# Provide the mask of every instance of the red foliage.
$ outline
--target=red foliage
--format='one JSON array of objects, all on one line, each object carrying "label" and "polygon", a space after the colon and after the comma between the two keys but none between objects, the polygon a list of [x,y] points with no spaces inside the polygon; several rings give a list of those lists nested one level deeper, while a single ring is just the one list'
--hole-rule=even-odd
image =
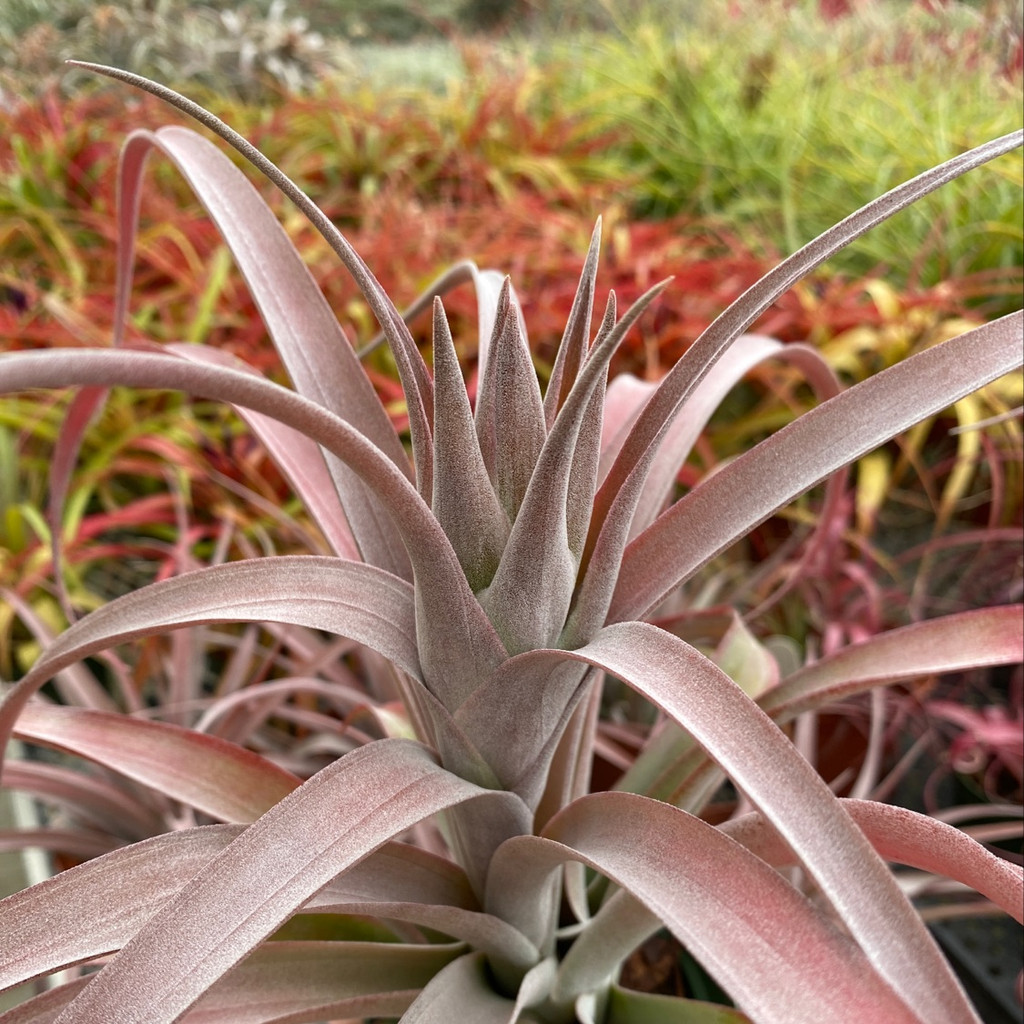
[{"label": "red foliage", "polygon": [[[539,179],[495,163],[495,147],[513,139],[537,160],[584,158],[598,143],[567,116],[552,116],[540,126],[516,104],[522,87],[513,84],[476,97],[451,144],[422,113],[415,122],[403,106],[380,110],[374,122],[339,98],[289,100],[250,126],[254,141],[275,156],[337,222],[398,304],[410,301],[440,270],[465,257],[512,275],[539,358],[548,360],[563,330],[591,228],[598,212],[605,217],[605,242],[599,289],[614,288],[623,308],[661,277],[674,276],[674,282],[629,341],[616,367],[654,376],[672,364],[712,318],[778,260],[758,239],[740,239],[722,228],[683,220],[629,224],[615,204],[577,178],[573,189],[542,188]],[[51,94],[12,109],[0,141],[0,175],[21,180],[26,200],[8,241],[18,274],[0,278],[0,336],[7,347],[104,342],[112,328],[116,240],[115,193],[117,150],[132,129],[182,119],[150,96],[130,97],[106,91],[62,102]],[[215,228],[172,170],[155,160],[144,193],[131,310],[146,313],[143,334],[158,341],[175,340],[192,333],[213,256],[221,242]],[[860,283],[820,277],[782,298],[754,327],[789,341],[828,338],[855,325],[876,326],[885,318]],[[233,272],[216,298],[205,341],[229,348],[266,371],[276,364],[245,286]],[[313,229],[300,229],[297,241],[340,319],[362,343],[376,330],[353,285]],[[973,284],[966,282],[900,296],[904,308],[925,305],[944,315],[964,312]],[[464,354],[471,357],[475,316],[468,288],[447,301]],[[318,119],[317,145],[276,151]],[[359,166],[360,133],[376,136],[375,165]],[[277,203],[272,187],[259,183],[265,196]],[[39,162],[25,168],[26,153]],[[331,160],[344,147],[345,159]]]}]

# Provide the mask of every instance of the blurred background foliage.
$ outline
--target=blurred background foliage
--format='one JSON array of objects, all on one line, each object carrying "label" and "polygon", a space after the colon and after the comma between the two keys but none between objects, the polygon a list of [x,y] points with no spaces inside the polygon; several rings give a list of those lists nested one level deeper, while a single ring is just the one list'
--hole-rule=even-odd
[{"label": "blurred background foliage", "polygon": [[[104,4],[86,0],[8,0],[0,14],[0,56],[8,104],[60,82],[68,93],[104,88],[79,71],[65,74],[60,62],[69,55],[124,67],[195,92],[267,107],[303,94],[319,106],[312,117],[285,120],[278,155],[317,151],[341,174],[362,170],[358,185],[372,188],[376,179],[443,173],[437,149],[484,157],[491,180],[524,169],[547,188],[594,180],[624,203],[631,217],[659,219],[681,213],[719,221],[776,251],[790,252],[856,207],[924,168],[1017,126],[1021,120],[1021,0],[979,0],[975,3],[866,0],[714,0],[611,0],[554,4],[521,0],[425,0],[367,5],[356,0],[318,0],[289,8],[282,0],[235,4],[147,0]],[[854,244],[833,266],[858,276],[881,266],[901,285],[1019,268],[1024,258],[1020,154],[1003,159],[988,174],[964,179]],[[466,120],[475,116],[490,120],[484,135],[465,136]],[[595,145],[562,153],[566,137],[551,124]],[[515,108],[487,109],[511,87]],[[394,130],[405,117],[417,122],[415,131]]]}]

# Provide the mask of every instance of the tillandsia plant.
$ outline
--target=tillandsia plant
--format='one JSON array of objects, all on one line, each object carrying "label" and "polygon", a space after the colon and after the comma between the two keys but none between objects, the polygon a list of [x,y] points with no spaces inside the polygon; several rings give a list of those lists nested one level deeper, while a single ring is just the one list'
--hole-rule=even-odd
[{"label": "tillandsia plant", "polygon": [[[314,516],[335,554],[251,558],[190,571],[117,599],[72,624],[7,693],[0,711],[2,733],[92,760],[153,796],[152,837],[113,849],[0,902],[0,986],[77,969],[0,1021],[298,1021],[389,1016],[408,1022],[471,1021],[977,1021],[973,1008],[886,861],[906,864],[962,881],[1020,920],[1024,872],[947,824],[879,802],[838,799],[781,727],[829,700],[927,674],[1020,660],[1021,608],[1004,606],[922,622],[841,650],[780,680],[766,651],[727,613],[717,631],[716,663],[681,637],[693,631],[679,589],[717,554],[793,499],[831,477],[823,501],[836,501],[842,466],[1021,364],[1022,315],[1014,314],[919,353],[844,392],[812,351],[743,332],[781,292],[847,242],[925,193],[1021,143],[1021,132],[966,152],[867,205],[770,272],[705,331],[654,389],[606,376],[610,356],[662,285],[620,317],[613,295],[591,337],[599,232],[595,233],[546,393],[538,386],[515,293],[499,274],[464,263],[433,286],[433,373],[413,343],[405,321],[339,232],[286,177],[225,125],[177,94],[118,70],[96,68],[165,97],[229,141],[301,206],[355,276],[391,347],[408,403],[411,452],[402,444],[342,330],[282,229],[242,172],[211,141],[181,126],[132,133],[122,150],[118,314],[114,349],[6,353],[0,357],[0,390],[81,387],[53,461],[51,501],[59,502],[84,424],[111,385],[182,390],[235,405],[263,440]],[[77,662],[126,641],[199,623],[273,622],[336,633],[376,653],[412,733],[365,742],[304,779],[212,732],[44,698],[39,690],[55,676],[88,704]],[[170,158],[196,190],[238,261],[295,388],[277,385],[237,361],[197,345],[129,344],[123,337],[143,166],[153,149]],[[792,359],[823,401],[671,502],[678,470],[718,400],[750,366],[766,358]],[[614,791],[589,792],[603,673],[660,707],[665,720]],[[736,1009],[630,991],[616,984],[622,961],[664,925],[734,1000]],[[479,382],[471,404],[439,295],[473,280],[481,316]],[[744,795],[746,811],[715,827],[698,815],[725,777]],[[168,827],[167,806],[189,808],[190,827]],[[423,822],[437,823],[434,843],[413,843]]]}]

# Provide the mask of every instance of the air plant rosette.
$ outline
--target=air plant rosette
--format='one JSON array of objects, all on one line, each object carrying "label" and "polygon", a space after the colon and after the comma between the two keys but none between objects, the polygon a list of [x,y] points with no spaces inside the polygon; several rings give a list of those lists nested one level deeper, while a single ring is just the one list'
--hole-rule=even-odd
[{"label": "air plant rosette", "polygon": [[[843,466],[1021,364],[1022,315],[1013,314],[932,347],[844,391],[814,350],[742,333],[782,292],[848,242],[936,187],[1021,144],[1021,132],[966,152],[867,205],[766,274],[705,331],[655,387],[606,373],[617,346],[665,285],[657,285],[621,316],[610,294],[595,333],[591,326],[600,235],[596,230],[545,394],[539,387],[514,289],[501,275],[465,262],[439,280],[407,313],[433,308],[432,374],[395,307],[334,225],[273,165],[216,118],[171,91],[123,72],[87,65],[170,100],[234,146],[300,206],[353,275],[390,345],[408,405],[408,453],[340,326],[288,238],[244,174],[210,140],[183,126],[133,132],[120,159],[117,329],[113,347],[0,355],[0,391],[81,387],[54,455],[50,500],[59,506],[84,425],[112,385],[180,390],[235,406],[280,465],[334,553],[254,558],[189,571],[119,598],[73,623],[7,693],[0,712],[2,734],[70,752],[152,792],[154,821],[169,801],[195,810],[199,821],[123,845],[0,902],[0,986],[94,965],[3,1015],[0,1021],[315,1021],[338,1016],[561,1022],[680,1020],[973,1022],[978,1018],[887,860],[957,879],[1021,920],[1024,873],[949,824],[872,800],[839,800],[781,727],[834,699],[932,673],[1020,661],[1021,607],[993,607],[922,622],[845,647],[780,679],[769,654],[737,624],[741,660],[727,671],[652,617],[686,616],[680,589],[718,554],[799,495],[825,481],[825,504],[841,499]],[[305,779],[213,732],[117,712],[79,663],[118,644],[157,633],[222,622],[275,623],[337,633],[379,656],[369,674],[401,695],[407,722],[354,749]],[[208,210],[237,261],[295,389],[273,383],[235,358],[197,344],[129,344],[124,338],[143,165],[154,149],[175,163]],[[821,403],[673,500],[676,475],[719,400],[746,371],[766,359],[787,359],[805,374]],[[659,708],[665,719],[613,791],[589,792],[602,676],[613,676]],[[665,926],[734,1001],[738,1010],[633,992],[616,984],[621,965],[634,949]],[[475,285],[479,312],[479,387],[471,405],[440,296],[465,281]],[[751,809],[715,827],[698,815],[726,777]],[[352,939],[353,922],[371,918],[392,941]],[[443,839],[429,848],[407,841],[429,820]],[[39,693],[54,676],[72,698],[59,705]],[[304,918],[317,921],[317,939],[290,937]],[[31,790],[33,773],[13,763],[5,768]]]}]

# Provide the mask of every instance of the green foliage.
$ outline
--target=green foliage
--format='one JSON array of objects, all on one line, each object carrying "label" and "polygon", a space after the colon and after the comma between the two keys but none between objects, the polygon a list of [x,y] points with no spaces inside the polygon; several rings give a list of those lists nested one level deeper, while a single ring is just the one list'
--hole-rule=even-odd
[{"label": "green foliage", "polygon": [[182,82],[187,81],[232,95],[264,100],[283,91],[296,92],[309,88],[322,72],[347,67],[344,47],[310,30],[306,19],[289,13],[283,0],[261,5],[183,4],[175,0],[131,0],[127,3],[94,3],[89,0],[59,0],[56,4],[30,0],[13,0],[0,15],[0,60],[8,81],[16,91],[27,83],[51,83],[65,76],[62,62],[67,58],[91,59],[132,67]]},{"label": "green foliage", "polygon": [[[857,16],[830,22],[803,5],[717,2],[695,6],[687,18],[634,14],[620,19],[617,36],[605,34],[552,46],[555,53],[572,55],[572,80],[561,85],[571,95],[586,95],[615,130],[622,163],[636,174],[629,192],[640,215],[661,217],[679,211],[722,218],[732,227],[746,226],[790,252],[832,223],[842,208],[861,203],[910,175],[917,166],[946,159],[985,138],[1013,130],[1020,122],[1020,70],[1014,66],[1012,24],[995,10],[969,15],[955,4],[934,13],[915,7],[864,4]],[[1022,260],[1021,158],[1017,153],[994,166],[994,178],[983,185],[966,180],[856,243],[834,264],[857,276],[883,263],[896,281],[934,281],[987,268],[1020,267]],[[986,223],[977,223],[970,212],[984,196]]]}]

